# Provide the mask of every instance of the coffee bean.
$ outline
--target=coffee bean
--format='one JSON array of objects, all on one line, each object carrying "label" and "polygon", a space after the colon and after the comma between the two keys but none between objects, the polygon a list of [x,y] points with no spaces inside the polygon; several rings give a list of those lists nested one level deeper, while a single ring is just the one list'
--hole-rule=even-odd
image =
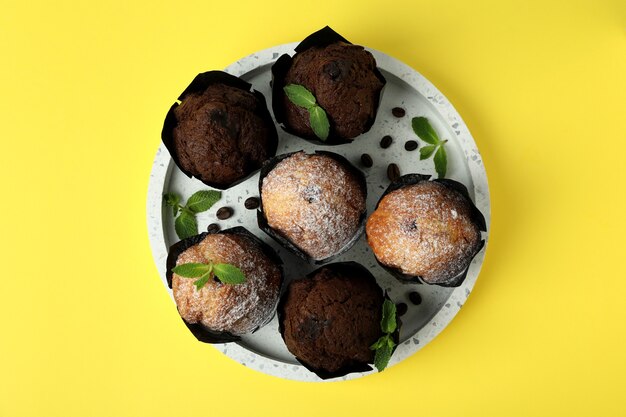
[{"label": "coffee bean", "polygon": [[414,292],[409,293],[409,299],[414,305],[418,305],[421,304],[422,300],[422,299],[421,295],[417,292],[413,291]]},{"label": "coffee bean", "polygon": [[373,163],[372,157],[369,154],[365,153],[361,155],[361,162],[364,167],[368,167],[366,168],[372,167]]},{"label": "coffee bean", "polygon": [[259,207],[259,199],[256,197],[250,197],[246,199],[244,203],[245,208],[249,210],[253,210]]},{"label": "coffee bean", "polygon": [[392,113],[394,117],[400,118],[404,116],[405,116],[405,111],[403,108],[399,107],[395,107],[392,109]]},{"label": "coffee bean", "polygon": [[399,167],[394,163],[392,163],[388,165],[387,171],[387,175],[390,181],[394,182],[395,181],[400,177],[400,172]]},{"label": "coffee bean", "polygon": [[229,207],[222,207],[216,212],[216,217],[221,220],[225,220],[231,217],[233,213],[233,210]]},{"label": "coffee bean", "polygon": [[387,135],[383,137],[380,142],[380,146],[385,149],[389,147],[392,143],[392,137],[388,135]]},{"label": "coffee bean", "polygon": [[215,233],[219,232],[221,228],[220,227],[217,223],[210,223],[207,228],[207,232],[211,233]]},{"label": "coffee bean", "polygon": [[405,150],[409,151],[413,151],[417,149],[418,148],[418,144],[417,142],[413,140],[410,140],[405,143]]},{"label": "coffee bean", "polygon": [[398,316],[403,316],[408,311],[408,307],[406,303],[399,303],[396,305],[396,309]]}]

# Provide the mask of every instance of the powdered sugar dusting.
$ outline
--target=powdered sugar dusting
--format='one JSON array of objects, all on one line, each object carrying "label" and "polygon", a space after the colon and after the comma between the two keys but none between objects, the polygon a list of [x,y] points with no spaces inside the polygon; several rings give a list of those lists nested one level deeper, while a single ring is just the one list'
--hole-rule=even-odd
[{"label": "powdered sugar dusting", "polygon": [[193,262],[228,263],[239,267],[247,278],[243,284],[233,285],[223,284],[212,279],[198,292],[193,283],[195,279],[183,278],[173,273],[173,293],[180,315],[189,323],[200,322],[210,329],[218,331],[225,331],[235,334],[245,334],[264,324],[269,320],[277,305],[281,279],[280,270],[252,241],[244,236],[224,234],[214,234],[206,237],[203,241],[180,254],[176,265]]},{"label": "powdered sugar dusting", "polygon": [[471,221],[471,203],[461,194],[437,182],[424,181],[417,184],[406,186],[386,195],[368,221],[366,229],[368,241],[379,261],[388,266],[400,269],[405,274],[420,276],[428,282],[438,282],[447,280],[459,274],[467,267],[480,244],[481,236],[479,227]]},{"label": "powdered sugar dusting", "polygon": [[261,193],[263,204],[263,210],[269,226],[281,234],[314,259],[324,259],[338,252],[352,239],[359,229],[360,219],[365,210],[365,196],[361,188],[357,177],[339,162],[326,155],[309,155],[299,152],[283,160],[264,178]]}]

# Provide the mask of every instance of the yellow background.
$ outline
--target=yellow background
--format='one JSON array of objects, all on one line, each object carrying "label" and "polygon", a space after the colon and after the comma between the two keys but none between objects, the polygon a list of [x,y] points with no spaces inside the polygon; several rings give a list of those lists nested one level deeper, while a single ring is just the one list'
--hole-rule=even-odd
[{"label": "yellow background", "polygon": [[[1,200],[0,365],[0,416],[324,416],[329,415],[500,416],[626,416],[626,362],[626,217],[626,4],[623,0],[542,2],[386,1],[223,2],[125,1],[80,2],[62,0],[51,2],[3,1],[0,14],[0,156]],[[345,383],[307,384],[282,380],[249,370],[196,340],[182,324],[153,264],[147,237],[145,203],[148,179],[165,112],[196,73],[221,68],[254,51],[301,39],[327,23],[352,41],[383,51],[411,65],[434,83],[455,105],[478,143],[488,172],[492,201],[491,241],[481,276],[469,301],[448,328],[418,354],[383,373]]]}]

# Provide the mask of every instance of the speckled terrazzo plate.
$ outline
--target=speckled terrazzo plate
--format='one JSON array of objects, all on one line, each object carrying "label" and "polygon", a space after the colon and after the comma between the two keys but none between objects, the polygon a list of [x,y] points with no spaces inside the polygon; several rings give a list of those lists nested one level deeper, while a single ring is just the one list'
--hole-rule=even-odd
[{"label": "speckled terrazzo plate", "polygon": [[[371,214],[378,200],[389,184],[386,167],[393,162],[399,166],[401,174],[416,173],[435,175],[432,158],[420,162],[418,150],[407,152],[403,146],[407,140],[418,140],[411,128],[410,121],[413,116],[426,116],[442,139],[447,139],[448,171],[446,177],[464,183],[476,205],[485,217],[489,232],[490,214],[490,202],[486,173],[476,145],[462,119],[447,99],[426,79],[407,65],[382,53],[368,48],[376,59],[379,68],[387,80],[375,123],[370,131],[356,138],[353,143],[328,147],[316,145],[291,135],[278,128],[279,136],[278,154],[302,150],[310,153],[318,149],[328,150],[342,155],[365,172],[368,188],[367,211]],[[488,232],[483,234],[486,244],[474,259],[464,282],[456,288],[400,283],[378,265],[363,235],[352,248],[333,261],[355,261],[369,268],[379,283],[396,303],[407,303],[408,311],[402,318],[403,325],[400,335],[400,343],[389,364],[395,365],[416,352],[433,339],[456,315],[467,299],[479,274],[488,240]],[[171,191],[179,194],[185,199],[196,191],[208,188],[198,180],[188,178],[176,166],[161,143],[153,164],[148,191],[147,208],[149,235],[154,259],[165,288],[172,295],[166,280],[166,260],[168,247],[179,240],[175,232],[171,210],[163,208],[162,194]],[[243,337],[240,342],[213,345],[226,355],[246,366],[264,373],[289,379],[305,381],[322,381],[318,377],[299,364],[286,348],[278,330],[276,315],[270,323],[253,334]],[[244,201],[251,196],[258,196],[258,173],[223,193],[222,199],[209,211],[198,215],[199,229],[204,230],[211,223],[219,223],[222,229],[237,226],[244,226],[274,248],[284,261],[286,282],[306,275],[318,266],[306,263],[280,246],[257,227],[256,210],[245,210]],[[271,109],[270,67],[284,53],[292,54],[297,42],[270,48],[246,57],[227,67],[225,71],[241,77],[252,84],[253,88],[264,94]],[[225,221],[216,220],[216,211],[223,206],[234,208],[234,215]],[[364,168],[359,161],[362,153],[369,153],[375,162],[371,168]],[[408,294],[416,290],[422,297],[422,303],[416,306],[409,301]],[[385,134],[393,137],[393,144],[385,150],[380,147],[380,140]],[[407,114],[399,119],[391,114],[392,107],[403,107]],[[353,379],[372,372],[349,374],[339,379]]]}]

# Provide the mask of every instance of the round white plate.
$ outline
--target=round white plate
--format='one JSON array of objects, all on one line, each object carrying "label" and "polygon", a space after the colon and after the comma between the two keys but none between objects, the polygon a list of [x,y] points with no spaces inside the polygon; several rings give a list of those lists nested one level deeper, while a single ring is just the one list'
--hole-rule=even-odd
[{"label": "round white plate", "polygon": [[[448,171],[446,177],[464,183],[476,205],[485,217],[489,231],[490,215],[490,202],[486,173],[477,147],[464,122],[448,100],[427,80],[416,71],[399,61],[382,53],[368,48],[387,81],[381,100],[376,121],[370,131],[358,137],[350,144],[331,146],[315,145],[285,132],[278,126],[279,140],[277,154],[302,150],[309,152],[322,149],[341,154],[364,172],[368,183],[367,209],[370,215],[389,182],[386,172],[389,163],[394,162],[400,167],[401,174],[416,173],[436,175],[432,158],[420,162],[419,151],[405,151],[404,142],[415,139],[423,146],[411,129],[411,117],[426,116],[442,139],[447,139]],[[409,310],[402,318],[403,326],[400,333],[400,343],[388,366],[395,365],[416,352],[433,339],[455,316],[469,295],[478,276],[487,244],[473,260],[466,279],[460,287],[452,288],[400,283],[379,266],[368,248],[364,234],[351,249],[334,261],[354,260],[369,268],[379,283],[396,303],[405,302]],[[174,230],[171,209],[163,208],[162,195],[167,192],[176,192],[185,200],[194,192],[208,187],[196,179],[190,179],[181,172],[172,160],[166,148],[161,143],[154,161],[150,179],[147,202],[148,229],[153,256],[165,288],[172,295],[165,278],[168,247],[179,240]],[[243,337],[240,342],[213,345],[231,358],[250,368],[272,375],[300,381],[321,381],[318,377],[299,364],[286,348],[278,331],[276,315],[271,322],[253,334]],[[222,229],[242,225],[275,248],[284,262],[285,284],[295,278],[301,277],[320,266],[309,265],[281,247],[257,227],[256,210],[246,210],[243,203],[247,197],[258,196],[258,172],[245,181],[223,192],[221,200],[207,212],[198,215],[199,230],[203,232],[210,223],[219,223]],[[225,68],[226,72],[242,77],[265,96],[271,113],[271,66],[284,52],[293,55],[297,42],[269,48],[246,57]],[[226,221],[218,221],[215,215],[217,208],[228,206],[234,208],[234,215]],[[364,168],[360,163],[360,155],[368,152],[375,160],[372,168]],[[415,307],[407,298],[411,291],[420,292],[423,302]],[[394,141],[388,149],[382,149],[378,143],[384,135],[391,135]],[[403,107],[406,111],[405,117],[397,118],[391,115],[392,107]],[[350,373],[340,379],[353,379],[369,373]],[[489,234],[482,233],[487,243]]]}]

